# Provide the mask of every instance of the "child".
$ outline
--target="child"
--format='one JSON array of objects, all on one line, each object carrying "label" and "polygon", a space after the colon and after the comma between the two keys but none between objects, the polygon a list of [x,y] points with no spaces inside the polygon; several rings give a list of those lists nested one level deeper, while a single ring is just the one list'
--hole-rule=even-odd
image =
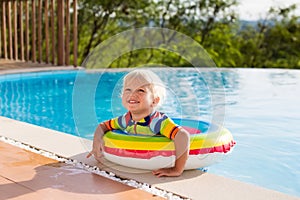
[{"label": "child", "polygon": [[93,150],[86,156],[89,157],[92,155],[98,160],[100,160],[101,152],[103,149],[103,142],[102,138],[105,133],[110,130],[119,129],[130,133],[151,135],[160,134],[165,136],[173,140],[175,145],[176,159],[174,167],[168,168],[163,168],[155,170],[152,173],[158,177],[165,176],[180,176],[183,172],[189,151],[189,133],[185,130],[176,124],[168,117],[163,113],[156,111],[157,106],[161,104],[165,95],[165,88],[158,76],[151,71],[143,69],[139,69],[131,72],[126,75],[123,80],[122,103],[124,107],[129,111],[124,115],[101,123],[98,126],[94,134],[93,145]]}]

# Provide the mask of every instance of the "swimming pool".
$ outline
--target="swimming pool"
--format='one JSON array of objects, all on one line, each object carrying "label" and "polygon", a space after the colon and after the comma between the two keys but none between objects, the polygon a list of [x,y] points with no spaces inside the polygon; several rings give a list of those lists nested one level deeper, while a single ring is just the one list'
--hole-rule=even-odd
[{"label": "swimming pool", "polygon": [[[197,118],[211,120],[213,113],[213,107],[218,107],[219,101],[212,105],[210,84],[215,87],[213,92],[221,93],[225,90],[226,97],[222,104],[225,108],[224,125],[232,132],[237,144],[231,156],[226,160],[209,168],[209,172],[265,187],[300,197],[300,138],[298,134],[300,130],[300,71],[296,70],[270,69],[225,69],[218,73],[211,71],[204,71],[201,76],[192,69],[176,69],[166,73],[160,72],[169,87],[169,97],[161,110],[175,117]],[[83,71],[55,71],[49,72],[0,75],[0,115],[91,139],[94,129],[98,122],[123,113],[125,110],[121,107],[119,95],[120,91],[120,81],[126,72],[109,72],[101,73],[101,77],[96,73],[87,73]],[[217,75],[222,80],[222,84],[216,80]],[[177,82],[175,77],[185,80]],[[86,94],[81,93],[80,90],[84,90]]]}]

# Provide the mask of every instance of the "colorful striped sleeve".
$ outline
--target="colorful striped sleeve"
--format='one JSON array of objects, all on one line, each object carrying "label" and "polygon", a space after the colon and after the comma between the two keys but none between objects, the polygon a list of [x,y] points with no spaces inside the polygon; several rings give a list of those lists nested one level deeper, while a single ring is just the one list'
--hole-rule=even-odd
[{"label": "colorful striped sleeve", "polygon": [[175,137],[180,128],[180,126],[179,126],[173,122],[173,120],[168,117],[162,121],[160,129],[160,133],[165,136],[173,140]]},{"label": "colorful striped sleeve", "polygon": [[104,122],[103,122],[108,129],[108,130],[112,131],[110,130],[124,130],[128,125],[128,123],[131,117],[130,118],[130,113],[128,112],[123,115],[112,119],[111,119]]},{"label": "colorful striped sleeve", "polygon": [[120,117],[116,117],[118,118],[114,118],[106,121],[104,123],[108,130],[112,131],[113,130],[120,129],[120,124],[119,126],[118,119]]}]

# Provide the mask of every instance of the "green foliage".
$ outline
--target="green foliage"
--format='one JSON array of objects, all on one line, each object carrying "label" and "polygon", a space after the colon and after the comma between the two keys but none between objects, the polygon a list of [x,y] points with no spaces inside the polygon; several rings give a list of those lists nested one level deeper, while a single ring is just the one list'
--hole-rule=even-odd
[{"label": "green foliage", "polygon": [[[300,21],[299,17],[292,14],[296,7],[295,5],[284,8],[270,8],[269,15],[264,19],[259,21],[253,25],[245,26],[239,19],[233,8],[237,5],[237,0],[113,0],[104,0],[100,1],[96,0],[79,0],[79,14],[78,18],[79,22],[79,62],[82,62],[97,45],[111,37],[123,31],[134,28],[145,27],[161,27],[171,29],[185,34],[201,44],[215,62],[218,67],[267,67],[300,68]],[[132,67],[154,63],[160,65],[175,66],[192,66],[185,59],[176,53],[159,48],[160,49],[145,49],[137,50],[124,54],[112,63],[109,67]]]},{"label": "green foliage", "polygon": [[240,66],[249,67],[292,68],[300,68],[299,64],[300,60],[300,17],[291,14],[296,7],[297,6],[293,5],[286,8],[270,9],[269,18],[259,22],[257,27],[248,27],[240,32],[239,36],[243,40],[240,40],[241,47],[240,51],[244,58]]},{"label": "green foliage", "polygon": [[217,26],[217,27],[210,31],[210,33],[206,40],[205,44],[205,48],[216,63],[217,66],[228,67],[239,67],[240,60],[242,59],[242,56],[239,50],[239,43],[235,42],[236,36],[236,34],[232,32],[232,30],[230,26],[223,24],[221,24]]},{"label": "green foliage", "polygon": [[173,52],[161,49],[141,49],[143,50],[138,50],[127,53],[123,55],[112,63],[110,67],[113,68],[121,68],[136,67],[148,65],[160,67],[172,66],[173,67],[191,66],[191,64],[185,60],[179,55]]}]

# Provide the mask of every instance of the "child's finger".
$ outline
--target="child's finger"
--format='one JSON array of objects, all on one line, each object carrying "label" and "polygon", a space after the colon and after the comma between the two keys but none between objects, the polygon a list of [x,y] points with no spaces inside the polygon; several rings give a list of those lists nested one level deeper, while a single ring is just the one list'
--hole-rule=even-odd
[{"label": "child's finger", "polygon": [[92,152],[89,152],[87,156],[85,157],[88,158],[89,158],[93,155]]}]

